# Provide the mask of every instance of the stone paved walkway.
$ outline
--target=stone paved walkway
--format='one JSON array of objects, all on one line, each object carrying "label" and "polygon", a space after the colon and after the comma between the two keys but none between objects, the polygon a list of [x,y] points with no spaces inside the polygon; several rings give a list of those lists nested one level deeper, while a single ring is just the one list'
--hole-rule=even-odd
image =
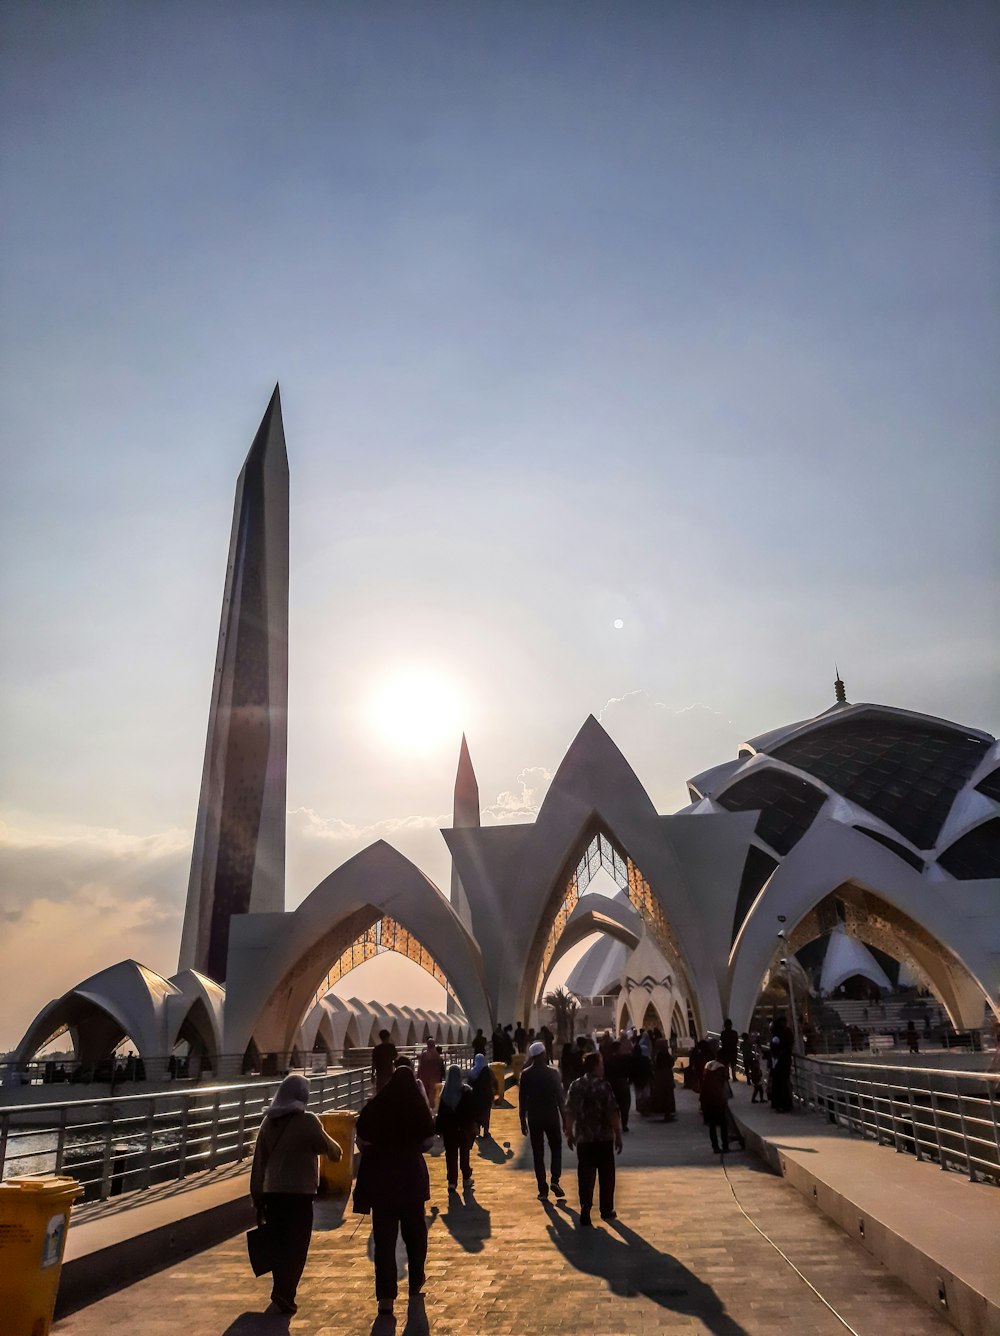
[{"label": "stone paved walkway", "polygon": [[266,1315],[269,1279],[251,1277],[241,1236],[127,1287],[56,1324],[57,1336],[404,1336],[493,1333],[499,1336],[640,1336],[660,1332],[713,1333],[717,1336],[844,1336],[845,1328],[743,1217],[733,1196],[861,1336],[941,1336],[955,1329],[750,1155],[727,1156],[725,1171],[710,1149],[691,1095],[678,1090],[679,1121],[668,1125],[635,1118],[619,1163],[618,1221],[583,1232],[577,1228],[574,1158],[569,1156],[563,1180],[569,1194],[565,1206],[537,1202],[528,1147],[522,1143],[513,1109],[500,1108],[493,1119],[496,1141],[479,1147],[474,1191],[448,1203],[442,1155],[431,1156],[430,1249],[425,1303],[410,1313],[400,1301],[395,1322],[376,1318],[367,1220],[326,1201],[317,1204],[316,1229],[295,1319]]}]

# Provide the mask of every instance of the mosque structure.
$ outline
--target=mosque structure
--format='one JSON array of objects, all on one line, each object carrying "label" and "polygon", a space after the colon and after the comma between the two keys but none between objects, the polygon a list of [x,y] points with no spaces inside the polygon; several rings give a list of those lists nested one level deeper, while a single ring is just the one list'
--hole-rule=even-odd
[{"label": "mosque structure", "polygon": [[[690,804],[676,814],[659,814],[625,757],[592,715],[570,743],[534,821],[483,826],[470,748],[461,739],[452,826],[442,832],[453,861],[447,894],[387,842],[378,840],[335,869],[292,911],[285,910],[285,793],[288,613],[288,468],[277,388],[239,476],[178,973],[166,979],[131,959],[111,966],[50,1002],[32,1022],[12,1057],[21,1064],[66,1032],[81,1062],[100,1063],[128,1036],[152,1077],[163,1073],[176,1046],[185,1040],[223,1078],[262,1061],[282,1070],[304,1052],[368,1046],[383,1027],[399,1042],[466,1041],[475,1027],[534,1018],[553,968],[575,945],[600,934],[569,979],[580,993],[614,992],[617,1024],[649,1022],[678,1037],[748,1023],[763,986],[807,944],[829,935],[845,968],[871,946],[901,962],[909,977],[932,990],[957,1029],[979,1028],[987,1007],[1000,1020],[1000,743],[981,730],[897,707],[848,701],[838,676],[835,704],[814,716],[759,735],[688,782]],[[455,1010],[437,1013],[337,998],[331,990],[357,965],[386,949],[413,959],[444,986]],[[616,882],[615,896],[585,893],[600,868]]]}]

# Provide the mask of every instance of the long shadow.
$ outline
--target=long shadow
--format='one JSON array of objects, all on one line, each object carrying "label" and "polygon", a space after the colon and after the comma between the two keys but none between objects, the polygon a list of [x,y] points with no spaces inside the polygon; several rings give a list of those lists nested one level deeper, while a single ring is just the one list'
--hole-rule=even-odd
[{"label": "long shadow", "polygon": [[483,1137],[478,1139],[478,1156],[493,1163],[502,1164],[513,1157],[513,1153],[510,1149],[509,1142],[502,1146],[491,1137]]},{"label": "long shadow", "polygon": [[254,1312],[248,1311],[241,1314],[225,1329],[221,1336],[287,1336],[290,1324],[290,1317],[270,1308],[263,1312]]},{"label": "long shadow", "polygon": [[[405,1325],[400,1336],[430,1336],[430,1328],[422,1295],[410,1299],[407,1305]],[[370,1330],[370,1336],[395,1336],[397,1329],[397,1317],[393,1314],[378,1314]]]},{"label": "long shadow", "polygon": [[342,1227],[345,1223],[347,1207],[350,1199],[346,1194],[327,1197],[317,1197],[314,1202],[313,1227],[315,1232],[332,1232]]},{"label": "long shadow", "polygon": [[483,1250],[485,1240],[491,1236],[491,1213],[479,1204],[472,1189],[466,1189],[463,1201],[457,1193],[449,1195],[447,1211],[440,1213],[439,1217],[454,1238],[466,1252],[477,1253]]},{"label": "long shadow", "polygon": [[603,1279],[613,1293],[625,1297],[642,1295],[665,1309],[699,1318],[714,1336],[747,1336],[746,1330],[726,1313],[725,1307],[713,1289],[672,1256],[656,1249],[637,1234],[619,1221],[610,1222],[608,1228],[613,1234],[602,1229],[581,1230],[546,1202],[544,1208],[550,1220],[547,1232],[555,1245],[574,1268]]}]

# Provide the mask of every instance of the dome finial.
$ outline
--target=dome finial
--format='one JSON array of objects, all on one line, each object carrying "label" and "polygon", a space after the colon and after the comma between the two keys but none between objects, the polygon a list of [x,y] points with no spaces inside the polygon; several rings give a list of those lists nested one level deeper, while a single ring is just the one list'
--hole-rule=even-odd
[{"label": "dome finial", "polygon": [[834,683],[835,689],[835,699],[837,704],[846,704],[847,702],[845,685],[839,674],[839,666],[835,665],[836,678]]}]

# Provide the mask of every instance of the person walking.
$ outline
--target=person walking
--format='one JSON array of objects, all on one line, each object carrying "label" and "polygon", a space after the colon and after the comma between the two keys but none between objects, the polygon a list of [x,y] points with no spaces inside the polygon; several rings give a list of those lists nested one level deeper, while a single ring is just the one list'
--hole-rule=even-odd
[{"label": "person walking", "polygon": [[436,1107],[437,1093],[444,1079],[445,1072],[443,1059],[433,1040],[429,1038],[424,1049],[419,1056],[416,1072],[417,1079],[423,1084],[429,1106],[432,1110]]},{"label": "person walking", "polygon": [[675,1085],[673,1072],[675,1059],[667,1042],[663,1041],[657,1044],[654,1055],[653,1072],[649,1103],[649,1113],[662,1115],[664,1122],[676,1121]]},{"label": "person walking", "polygon": [[627,1134],[631,1101],[630,1079],[632,1062],[631,1054],[622,1054],[620,1040],[615,1040],[611,1043],[609,1055],[605,1063],[606,1078],[614,1094],[621,1118],[623,1132]]},{"label": "person walking", "polygon": [[763,1073],[760,1053],[756,1043],[751,1043],[749,1057],[745,1058],[747,1081],[753,1085],[752,1103],[765,1103],[763,1083]]},{"label": "person walking", "polygon": [[613,1220],[617,1218],[614,1203],[615,1181],[615,1155],[621,1153],[623,1144],[619,1111],[612,1089],[603,1077],[601,1059],[599,1053],[588,1053],[584,1059],[584,1074],[573,1083],[566,1098],[565,1129],[569,1148],[576,1147],[578,1162],[578,1185],[580,1204],[580,1227],[590,1227],[595,1180],[599,1181],[599,1206],[602,1219]]},{"label": "person walking", "polygon": [[564,1090],[568,1090],[573,1081],[582,1075],[582,1058],[574,1043],[568,1042],[563,1045],[559,1063],[559,1068]]},{"label": "person walking", "polygon": [[484,1137],[490,1138],[490,1126],[495,1090],[493,1074],[486,1061],[485,1055],[477,1054],[474,1060],[467,1079],[473,1095],[478,1129]]},{"label": "person walking", "polygon": [[356,1135],[362,1153],[354,1191],[353,1210],[361,1215],[371,1213],[374,1248],[375,1287],[379,1313],[391,1316],[398,1290],[395,1254],[398,1235],[401,1231],[408,1258],[410,1299],[415,1300],[424,1286],[427,1243],[425,1204],[430,1195],[429,1177],[422,1146],[434,1136],[434,1120],[409,1066],[398,1066],[386,1086],[363,1107],[356,1125]]},{"label": "person walking", "polygon": [[397,1056],[397,1050],[390,1040],[390,1031],[382,1029],[379,1033],[379,1044],[372,1049],[372,1055],[371,1076],[377,1093],[387,1084],[392,1075]]},{"label": "person walking", "polygon": [[460,1163],[464,1190],[468,1191],[474,1183],[470,1157],[470,1153],[478,1126],[478,1113],[472,1089],[465,1081],[461,1069],[453,1064],[448,1070],[442,1090],[436,1120],[436,1129],[442,1140],[445,1152],[448,1192],[457,1192],[459,1167]]},{"label": "person walking", "polygon": [[551,1065],[553,1058],[554,1040],[554,1036],[551,1030],[547,1025],[543,1024],[539,1031],[539,1039],[545,1044],[547,1060]]},{"label": "person walking", "polygon": [[739,1043],[739,1036],[735,1030],[731,1019],[726,1018],[719,1040],[719,1049],[718,1058],[727,1068],[728,1077],[732,1080],[737,1080],[737,1067]]},{"label": "person walking", "polygon": [[513,1041],[517,1052],[522,1053],[526,1053],[528,1046],[528,1033],[519,1020],[513,1036]]},{"label": "person walking", "polygon": [[712,1054],[706,1063],[702,1073],[699,1100],[704,1123],[708,1128],[712,1148],[715,1153],[726,1154],[729,1149],[729,1129],[727,1115],[727,1104],[732,1095],[727,1065],[720,1061],[716,1054]]},{"label": "person walking", "polygon": [[257,1137],[250,1179],[250,1193],[260,1221],[266,1223],[273,1251],[271,1303],[282,1313],[290,1315],[297,1311],[296,1292],[307,1258],[312,1233],[313,1201],[319,1186],[318,1156],[322,1154],[335,1162],[342,1158],[343,1148],[326,1134],[317,1116],[305,1110],[310,1094],[308,1081],[299,1074],[286,1076],[266,1112]]},{"label": "person walking", "polygon": [[770,1045],[771,1085],[771,1104],[776,1112],[792,1112],[794,1105],[792,1087],[793,1033],[782,1016],[772,1020],[772,1032]]},{"label": "person walking", "polygon": [[[528,1050],[528,1062],[522,1072],[519,1085],[519,1112],[522,1134],[529,1135],[538,1190],[538,1200],[548,1200],[550,1188],[554,1196],[561,1199],[565,1194],[561,1186],[562,1150],[562,1125],[565,1108],[565,1097],[559,1073],[548,1065],[544,1042],[537,1041]],[[544,1149],[546,1140],[549,1146],[551,1164],[550,1181],[546,1180]]]},{"label": "person walking", "polygon": [[478,1028],[472,1042],[472,1047],[474,1056],[485,1055],[487,1045],[487,1041],[483,1032],[482,1028]]}]

